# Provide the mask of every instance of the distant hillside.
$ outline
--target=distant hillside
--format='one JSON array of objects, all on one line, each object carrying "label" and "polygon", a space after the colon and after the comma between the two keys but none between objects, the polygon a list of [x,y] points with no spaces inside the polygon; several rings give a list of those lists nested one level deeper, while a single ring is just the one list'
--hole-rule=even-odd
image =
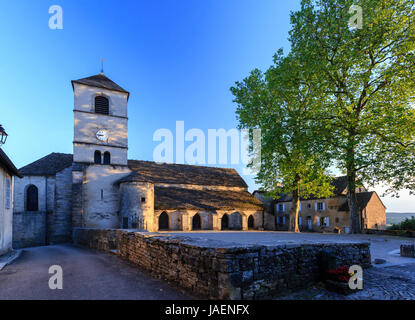
[{"label": "distant hillside", "polygon": [[389,225],[393,224],[397,224],[403,221],[407,218],[410,219],[413,215],[415,218],[415,212],[408,212],[404,213],[394,212],[387,212],[386,215],[386,224]]}]

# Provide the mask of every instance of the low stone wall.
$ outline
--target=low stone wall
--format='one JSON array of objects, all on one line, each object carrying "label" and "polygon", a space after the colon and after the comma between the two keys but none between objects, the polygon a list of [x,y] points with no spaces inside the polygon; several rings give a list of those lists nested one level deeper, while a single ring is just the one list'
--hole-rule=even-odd
[{"label": "low stone wall", "polygon": [[346,243],[306,244],[263,246],[250,245],[242,246],[226,242],[165,235],[117,230],[75,229],[73,235],[74,243],[105,251],[109,251],[110,244],[113,240],[115,231],[117,252],[121,258],[131,262],[148,271],[155,277],[168,281],[195,295],[205,298],[218,299],[269,299],[285,293],[309,286],[319,280],[321,275],[321,259],[323,251],[336,257],[336,266],[349,266],[353,264],[357,264],[365,268],[370,266],[370,259],[369,243]]},{"label": "low stone wall", "polygon": [[415,231],[409,230],[384,230],[370,229],[366,229],[365,228],[364,233],[368,234],[385,235],[395,236],[406,237],[415,238]]},{"label": "low stone wall", "polygon": [[73,228],[72,239],[74,244],[105,252],[109,252],[116,249],[116,229],[93,229]]}]

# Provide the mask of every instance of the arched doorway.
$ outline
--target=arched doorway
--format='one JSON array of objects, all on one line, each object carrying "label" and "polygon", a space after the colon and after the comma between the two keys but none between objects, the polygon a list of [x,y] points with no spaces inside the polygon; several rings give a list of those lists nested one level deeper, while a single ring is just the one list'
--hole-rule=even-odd
[{"label": "arched doorway", "polygon": [[239,212],[235,212],[231,214],[230,219],[230,229],[235,230],[242,230],[242,217],[240,213]]},{"label": "arched doorway", "polygon": [[201,218],[199,214],[198,213],[194,215],[192,221],[192,230],[201,230]]},{"label": "arched doorway", "polygon": [[221,230],[225,230],[229,229],[229,216],[226,214],[224,214],[221,220]]},{"label": "arched doorway", "polygon": [[162,212],[159,217],[159,230],[168,230],[169,228],[169,217],[167,213],[166,212]]},{"label": "arched doorway", "polygon": [[251,214],[248,219],[248,229],[254,229],[255,223],[254,218]]}]

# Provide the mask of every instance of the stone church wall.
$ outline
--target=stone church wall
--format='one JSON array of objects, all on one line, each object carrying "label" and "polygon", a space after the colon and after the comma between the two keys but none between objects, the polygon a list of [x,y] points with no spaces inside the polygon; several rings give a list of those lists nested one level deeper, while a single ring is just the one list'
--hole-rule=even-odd
[{"label": "stone church wall", "polygon": [[119,186],[114,184],[114,183],[131,172],[130,168],[123,166],[101,165],[89,165],[85,167],[82,190],[83,212],[83,225],[87,227],[96,228],[120,228],[120,216],[119,207],[120,203]]},{"label": "stone church wall", "polygon": [[[14,195],[15,199],[13,217],[13,248],[18,248],[43,245],[48,244],[51,229],[48,228],[54,207],[55,195],[55,176],[27,176],[15,180],[15,190]],[[26,191],[29,185],[37,186],[38,192],[38,211],[26,211]]]},{"label": "stone church wall", "polygon": [[47,216],[46,212],[14,212],[13,217],[13,249],[35,246],[47,245],[46,230],[46,220]]},{"label": "stone church wall", "polygon": [[50,243],[57,243],[69,241],[71,236],[71,230],[72,192],[72,167],[69,167],[56,174],[54,211],[49,216],[48,222],[49,240]]},{"label": "stone church wall", "polygon": [[336,258],[335,262],[337,266],[348,266],[356,264],[365,268],[371,265],[369,243],[331,243],[321,244],[317,243],[264,246],[257,245],[233,246],[226,242],[207,240],[200,241],[179,236],[159,235],[119,230],[74,229],[73,234],[74,244],[81,245],[107,252],[113,249],[115,240],[116,251],[118,256],[150,272],[154,277],[165,280],[184,289],[190,293],[203,298],[218,299],[268,299],[276,297],[282,294],[309,286],[317,282],[321,276],[321,258],[323,251],[333,254]]},{"label": "stone church wall", "polygon": [[152,183],[136,182],[128,182],[120,184],[120,204],[121,226],[123,228],[143,229],[153,231],[154,229],[153,223],[154,211],[154,186]]}]

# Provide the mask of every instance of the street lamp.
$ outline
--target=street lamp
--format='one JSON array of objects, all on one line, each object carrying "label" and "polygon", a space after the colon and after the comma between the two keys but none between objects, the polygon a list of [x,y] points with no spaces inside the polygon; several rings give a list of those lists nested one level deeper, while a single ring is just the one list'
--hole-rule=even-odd
[{"label": "street lamp", "polygon": [[0,126],[0,146],[4,144],[5,144],[6,140],[8,135],[2,126],[1,124]]}]

